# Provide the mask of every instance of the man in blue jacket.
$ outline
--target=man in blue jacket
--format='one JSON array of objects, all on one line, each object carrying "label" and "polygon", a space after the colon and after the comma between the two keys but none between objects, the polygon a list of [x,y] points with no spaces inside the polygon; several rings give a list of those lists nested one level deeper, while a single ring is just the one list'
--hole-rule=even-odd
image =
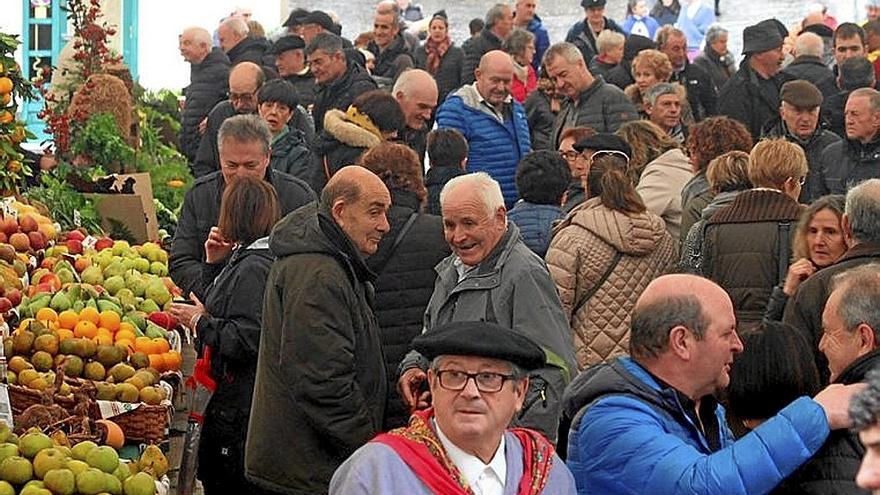
[{"label": "man in blue jacket", "polygon": [[513,74],[513,64],[509,54],[499,50],[494,50],[484,54],[475,72],[476,80],[474,84],[464,86],[449,96],[439,108],[437,114],[437,128],[450,128],[459,130],[468,142],[469,150],[467,166],[469,172],[484,171],[501,184],[506,206],[509,210],[517,199],[515,180],[516,167],[521,158],[531,150],[529,127],[523,107],[509,96]]},{"label": "man in blue jacket", "polygon": [[571,419],[567,463],[575,478],[580,494],[765,494],[819,450],[831,430],[849,427],[847,408],[851,395],[865,386],[833,384],[813,398],[801,397],[736,442],[726,426],[724,408],[713,398],[729,384],[729,372],[735,356],[744,349],[736,331],[736,322],[731,301],[723,289],[711,281],[691,275],[667,275],[652,281],[638,300],[631,322],[630,356],[589,369],[576,378],[567,388],[563,404],[564,414]]}]

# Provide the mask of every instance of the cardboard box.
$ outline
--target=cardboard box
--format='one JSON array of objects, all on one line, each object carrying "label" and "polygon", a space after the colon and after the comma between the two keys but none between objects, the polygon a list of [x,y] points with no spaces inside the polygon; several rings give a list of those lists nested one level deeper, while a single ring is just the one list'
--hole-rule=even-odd
[{"label": "cardboard box", "polygon": [[102,219],[102,227],[106,230],[111,230],[111,219],[123,224],[131,233],[134,241],[138,244],[158,239],[158,224],[153,197],[150,177],[148,173],[137,173],[133,174],[117,174],[114,188],[121,190],[124,183],[130,178],[134,180],[134,194],[91,194],[87,196],[95,201],[96,210]]}]

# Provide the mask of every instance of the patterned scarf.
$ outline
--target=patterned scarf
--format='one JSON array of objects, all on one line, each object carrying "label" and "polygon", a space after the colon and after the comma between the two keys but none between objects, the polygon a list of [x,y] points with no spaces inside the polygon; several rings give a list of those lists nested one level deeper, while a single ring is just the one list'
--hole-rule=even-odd
[{"label": "patterned scarf", "polygon": [[430,36],[426,41],[425,46],[427,57],[427,69],[432,75],[436,75],[441,61],[443,57],[451,45],[451,41],[448,35],[440,42],[435,42]]},{"label": "patterned scarf", "polygon": [[[475,495],[456,465],[452,462],[431,425],[434,410],[430,408],[423,411],[417,411],[411,416],[409,425],[377,436],[371,441],[382,443],[394,449],[427,487],[435,493],[441,493],[445,495]],[[532,430],[521,428],[515,428],[508,430],[516,436],[523,448],[523,460],[524,472],[517,491],[517,495],[536,495],[542,492],[546,484],[552,465],[554,450],[553,445],[540,434]]]}]

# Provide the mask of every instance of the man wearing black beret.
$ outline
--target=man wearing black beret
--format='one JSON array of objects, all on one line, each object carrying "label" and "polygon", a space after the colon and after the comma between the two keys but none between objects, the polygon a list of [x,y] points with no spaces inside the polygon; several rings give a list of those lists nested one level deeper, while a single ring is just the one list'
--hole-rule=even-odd
[{"label": "man wearing black beret", "polygon": [[299,36],[290,35],[279,38],[273,45],[269,53],[275,56],[275,64],[280,77],[291,83],[296,89],[299,103],[306,108],[310,108],[314,104],[317,90],[314,78],[307,63],[304,51],[306,42]]},{"label": "man wearing black beret", "polygon": [[718,95],[719,113],[740,121],[747,127],[756,142],[760,137],[762,127],[777,114],[780,106],[779,94],[781,87],[790,77],[779,71],[784,58],[782,49],[783,41],[779,28],[772,21],[767,20],[745,28],[743,34],[743,53],[747,57],[741,64],[738,72],[725,83]]},{"label": "man wearing black beret", "polygon": [[462,321],[441,325],[413,339],[413,348],[432,362],[428,374],[428,383],[433,399],[433,407],[413,414],[408,426],[378,436],[355,452],[335,473],[330,486],[330,493],[337,495],[372,493],[405,493],[409,494],[524,493],[575,494],[574,479],[548,440],[536,431],[523,428],[508,429],[513,417],[522,409],[529,383],[528,372],[544,366],[545,352],[530,338],[519,332],[486,321]]}]

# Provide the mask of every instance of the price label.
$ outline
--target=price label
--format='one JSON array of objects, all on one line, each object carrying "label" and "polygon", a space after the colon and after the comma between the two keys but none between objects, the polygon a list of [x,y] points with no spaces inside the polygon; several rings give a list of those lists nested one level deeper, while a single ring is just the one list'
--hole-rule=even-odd
[{"label": "price label", "polygon": [[82,226],[81,219],[81,215],[79,210],[74,210],[73,215],[73,222],[75,226],[80,227]]}]

